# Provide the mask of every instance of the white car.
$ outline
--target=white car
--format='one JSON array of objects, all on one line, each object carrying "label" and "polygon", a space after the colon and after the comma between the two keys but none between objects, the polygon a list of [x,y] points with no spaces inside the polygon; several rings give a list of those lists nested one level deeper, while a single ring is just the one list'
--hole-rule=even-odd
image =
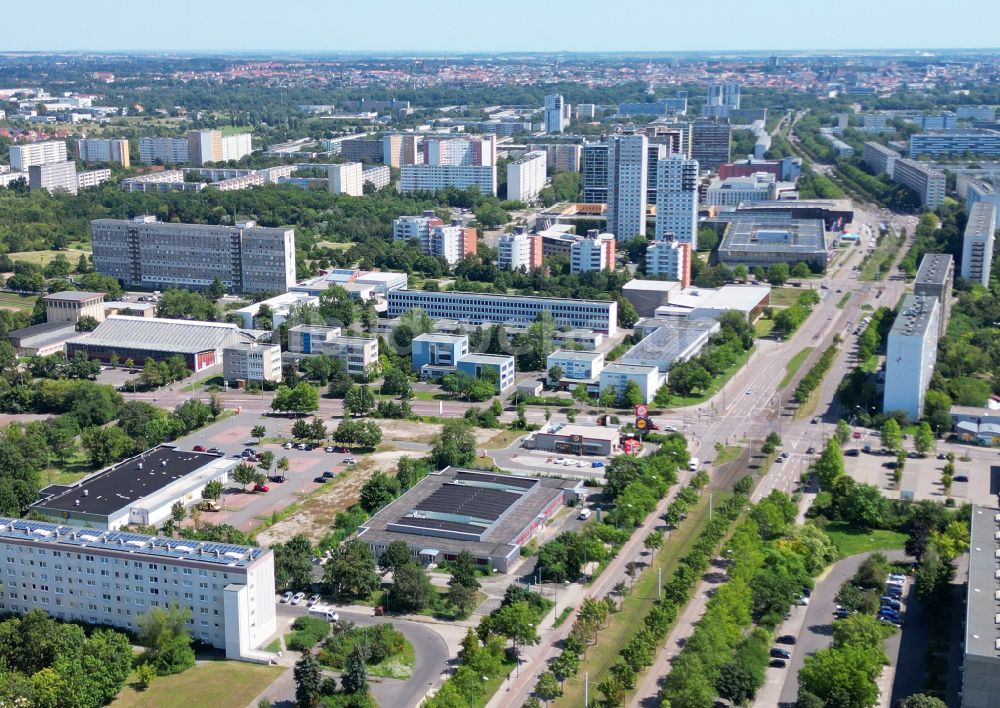
[{"label": "white car", "polygon": [[290,600],[289,604],[293,605],[297,605],[301,603],[301,602],[305,597],[305,592],[298,592]]},{"label": "white car", "polygon": [[293,595],[292,591],[287,591],[281,596],[280,601],[281,604],[286,604],[292,599]]},{"label": "white car", "polygon": [[320,598],[320,594],[314,594],[308,599],[307,603],[307,607],[312,607],[318,602]]},{"label": "white car", "polygon": [[352,457],[347,457],[343,459],[343,464],[348,465],[353,465],[357,464],[357,461]]},{"label": "white car", "polygon": [[581,460],[580,460],[576,462],[576,467],[578,468],[582,468],[586,466],[585,462]]},{"label": "white car", "polygon": [[288,450],[293,449],[294,445],[292,442],[287,442],[283,444],[283,449],[284,449]]},{"label": "white car", "polygon": [[565,465],[567,462],[566,458],[557,458],[554,460],[554,464],[559,465]]}]

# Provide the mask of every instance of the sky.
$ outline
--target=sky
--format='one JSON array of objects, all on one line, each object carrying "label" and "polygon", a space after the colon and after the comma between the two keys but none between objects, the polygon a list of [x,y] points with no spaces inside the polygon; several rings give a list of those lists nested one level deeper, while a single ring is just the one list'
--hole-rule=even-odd
[{"label": "sky", "polygon": [[997,48],[996,26],[1000,25],[1000,2],[993,0],[845,0],[767,0],[714,0],[710,2],[663,0],[619,4],[605,0],[337,0],[165,0],[161,2],[126,2],[122,0],[45,0],[42,11],[32,2],[3,2],[4,25],[0,51],[176,51],[200,53],[281,51],[294,52],[383,51],[417,52],[630,51],[754,51],[914,48]]}]

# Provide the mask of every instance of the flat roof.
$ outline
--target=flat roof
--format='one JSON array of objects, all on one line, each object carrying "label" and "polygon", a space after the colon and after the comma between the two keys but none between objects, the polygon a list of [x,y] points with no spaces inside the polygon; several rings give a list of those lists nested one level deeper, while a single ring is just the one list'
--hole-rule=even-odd
[{"label": "flat roof", "polygon": [[199,562],[227,567],[247,567],[257,559],[269,553],[268,549],[239,545],[168,538],[116,531],[108,531],[51,523],[0,517],[0,539],[36,543],[56,544],[78,552],[83,549],[108,550],[159,561],[168,560]]},{"label": "flat roof", "polygon": [[594,351],[574,350],[557,349],[550,354],[548,358],[555,358],[567,360],[578,360],[591,362],[603,357],[603,353]]},{"label": "flat roof", "polygon": [[915,285],[920,284],[947,285],[949,281],[951,268],[953,260],[951,254],[927,253],[922,257],[914,282]]},{"label": "flat roof", "polygon": [[113,315],[102,322],[90,334],[74,339],[74,343],[90,346],[123,347],[181,353],[194,353],[218,349],[237,340],[241,332],[235,324],[227,323],[197,321],[117,315]]},{"label": "flat roof", "polygon": [[96,292],[74,291],[62,291],[43,296],[43,300],[66,301],[76,301],[80,302],[96,298],[103,298],[105,293]]},{"label": "flat roof", "polygon": [[668,292],[681,286],[678,281],[658,280],[632,279],[622,286],[623,291],[626,290]]},{"label": "flat roof", "polygon": [[898,313],[889,333],[889,337],[923,337],[928,329],[932,313],[938,305],[938,298],[927,295],[919,295],[910,293],[904,296],[900,304]]},{"label": "flat roof", "polygon": [[689,358],[698,352],[708,342],[710,335],[720,329],[720,323],[716,320],[695,319],[678,321],[659,328],[646,336],[621,357],[620,361],[624,364],[648,365],[653,362],[664,373],[674,361]]},{"label": "flat roof", "polygon": [[565,437],[579,436],[584,439],[589,439],[609,441],[613,441],[620,436],[620,429],[616,426],[605,426],[570,424],[549,423],[537,432],[542,434],[555,435]]},{"label": "flat roof", "polygon": [[995,227],[996,206],[989,202],[983,201],[979,201],[972,204],[968,217],[967,225],[964,234],[964,238],[987,238],[994,233]]},{"label": "flat roof", "polygon": [[727,227],[720,246],[720,251],[734,249],[761,251],[775,251],[785,254],[825,252],[826,248],[824,222],[818,219],[793,219],[781,224],[759,219],[749,216],[734,218]]},{"label": "flat roof", "polygon": [[551,302],[570,304],[580,304],[610,306],[617,303],[612,299],[604,300],[582,299],[528,295],[514,295],[491,293],[482,293],[466,291],[434,291],[412,290],[404,288],[390,291],[389,296],[396,297],[410,295],[427,297],[444,300],[470,297],[481,300],[496,300],[512,303],[519,301],[536,301],[540,303]]},{"label": "flat roof", "polygon": [[487,364],[502,365],[513,361],[513,356],[509,355],[496,355],[476,353],[471,353],[462,357],[457,363],[471,362],[474,363]]},{"label": "flat roof", "polygon": [[45,322],[9,332],[7,338],[19,340],[31,337],[47,334],[55,334],[65,331],[76,334],[76,322]]},{"label": "flat roof", "polygon": [[971,516],[969,562],[965,648],[966,654],[994,658],[1000,657],[1000,625],[997,621],[998,607],[1000,600],[1000,581],[998,577],[997,564],[1000,559],[1000,546],[996,537],[1000,534],[1000,516],[996,509],[980,506],[973,506]]},{"label": "flat roof", "polygon": [[633,374],[648,375],[652,373],[658,373],[658,368],[655,366],[633,365],[615,362],[604,367],[602,373],[612,373]]},{"label": "flat roof", "polygon": [[60,486],[47,493],[47,488],[40,491],[40,500],[31,505],[36,508],[100,515],[109,515],[159,491],[176,481],[212,464],[217,464],[221,459],[212,454],[180,450],[172,446],[161,445],[94,474],[67,488]]},{"label": "flat roof", "polygon": [[457,343],[468,339],[467,335],[457,335],[434,333],[424,333],[412,338],[412,341],[429,342],[434,342]]}]

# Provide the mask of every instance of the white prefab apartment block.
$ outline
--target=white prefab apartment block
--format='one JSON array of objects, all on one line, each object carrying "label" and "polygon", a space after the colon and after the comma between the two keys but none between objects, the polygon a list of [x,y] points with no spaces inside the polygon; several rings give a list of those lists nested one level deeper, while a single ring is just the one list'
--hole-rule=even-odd
[{"label": "white prefab apartment block", "polygon": [[12,169],[16,171],[27,172],[31,166],[44,164],[52,162],[65,162],[67,158],[67,148],[65,142],[57,141],[48,141],[18,145],[11,145],[9,149],[9,158]]},{"label": "white prefab apartment block", "polygon": [[126,167],[130,167],[129,142],[125,139],[92,139],[77,139],[77,156],[83,162],[114,162]]},{"label": "white prefab apartment block", "polygon": [[78,189],[84,189],[97,186],[111,179],[111,171],[107,168],[101,168],[77,173]]},{"label": "white prefab apartment block", "polygon": [[689,159],[678,153],[664,160],[660,160],[655,167],[659,170],[657,185],[656,239],[661,241],[668,239],[678,242],[691,244],[692,249],[697,249],[698,187],[699,166],[697,160]]},{"label": "white prefab apartment block", "polygon": [[551,371],[554,366],[558,366],[563,372],[563,378],[588,382],[593,382],[597,380],[604,366],[604,353],[593,351],[559,350],[553,351],[546,359],[546,372]]},{"label": "white prefab apartment block", "polygon": [[616,243],[614,235],[609,233],[598,234],[590,233],[587,237],[576,239],[570,246],[570,269],[572,273],[585,272],[597,272],[615,269]]},{"label": "white prefab apartment block", "polygon": [[903,299],[899,312],[887,338],[885,383],[883,406],[883,412],[902,410],[913,420],[917,420],[922,416],[925,394],[929,385],[936,358],[941,302],[935,297],[908,294]]},{"label": "white prefab apartment block", "polygon": [[159,161],[165,164],[186,164],[189,160],[188,140],[184,138],[154,137],[140,137],[139,142],[140,161],[146,164],[152,164]]},{"label": "white prefab apartment block", "polygon": [[994,245],[997,213],[997,209],[992,203],[981,201],[972,204],[964,234],[962,258],[960,274],[962,278],[976,282],[984,286],[988,286]]},{"label": "white prefab apartment block", "polygon": [[434,211],[426,211],[420,216],[401,216],[393,221],[393,237],[395,241],[417,241],[422,253],[430,255],[430,233],[434,227],[443,225],[443,221],[435,216]]},{"label": "white prefab apartment block", "polygon": [[508,164],[507,171],[507,199],[525,202],[531,202],[535,200],[546,182],[547,172],[547,154],[543,151],[533,151],[527,153],[521,158]]},{"label": "white prefab apartment block", "polygon": [[193,130],[187,132],[188,154],[190,162],[197,165],[203,165],[208,163],[225,162],[238,160],[252,152],[252,137],[250,133],[242,133],[230,135],[224,135],[220,130]]},{"label": "white prefab apartment block", "polygon": [[946,185],[945,173],[915,160],[900,158],[894,162],[892,178],[894,182],[904,185],[913,191],[919,196],[922,206],[929,210],[935,210],[940,207],[944,200]]},{"label": "white prefab apartment block", "polygon": [[44,189],[52,193],[59,191],[71,194],[77,194],[79,186],[79,181],[76,170],[76,163],[72,161],[65,161],[61,162],[51,162],[43,164],[33,165],[28,168],[28,179],[29,187],[33,190]]},{"label": "white prefab apartment block", "polygon": [[536,234],[516,233],[505,233],[500,236],[497,246],[498,250],[497,265],[500,269],[529,271],[542,266],[542,237]]},{"label": "white prefab apartment block", "polygon": [[478,186],[482,194],[496,195],[496,165],[461,165],[402,165],[400,177],[400,192],[405,193],[417,191],[435,191],[451,187],[462,189],[472,186]]},{"label": "white prefab apartment block", "polygon": [[680,243],[668,241],[656,241],[649,244],[646,254],[646,275],[665,277],[668,280],[680,282],[682,287],[687,287],[690,281],[691,263],[691,245],[687,243]]},{"label": "white prefab apartment block", "polygon": [[900,157],[899,153],[889,147],[873,141],[869,141],[864,143],[862,154],[862,160],[875,174],[883,173],[887,174],[891,179],[894,173],[895,163]]},{"label": "white prefab apartment block", "polygon": [[544,107],[545,129],[545,133],[562,133],[569,123],[569,107],[565,102],[563,96],[558,94],[553,94],[544,96]]},{"label": "white prefab apartment block", "polygon": [[458,292],[433,292],[401,289],[390,291],[387,296],[389,318],[397,317],[414,308],[422,308],[432,319],[449,319],[476,324],[488,323],[503,324],[531,324],[544,312],[550,312],[557,324],[582,329],[589,329],[613,335],[617,327],[617,302],[613,300],[606,301],[545,297]]},{"label": "white prefab apartment block", "polygon": [[216,277],[229,289],[241,293],[264,292],[284,292],[296,283],[294,229],[257,227],[254,221],[238,222],[236,226],[164,223],[151,216],[141,216],[127,220],[100,219],[91,222],[94,266],[98,272],[117,278],[128,287],[158,288],[179,287],[194,289],[207,289]]},{"label": "white prefab apartment block", "polygon": [[648,139],[644,134],[611,136],[608,140],[607,187],[607,229],[620,239],[627,240],[637,235],[646,236],[646,194],[648,175]]},{"label": "white prefab apartment block", "polygon": [[350,162],[348,163],[331,164],[328,169],[328,190],[334,194],[346,194],[352,196],[363,196],[363,165],[359,162]]},{"label": "white prefab apartment block", "polygon": [[269,549],[159,537],[0,517],[0,548],[6,568],[0,588],[0,611],[22,614],[39,608],[55,619],[118,627],[137,632],[138,618],[153,609],[177,605],[192,614],[186,626],[192,637],[224,650],[228,659],[260,659],[267,655],[253,651],[276,631],[273,554]]},{"label": "white prefab apartment block", "polygon": [[657,366],[631,365],[618,363],[611,363],[603,368],[599,377],[599,387],[601,391],[609,387],[614,389],[619,398],[623,397],[626,387],[630,381],[637,385],[642,395],[642,401],[646,403],[650,402],[664,382],[664,377],[660,372]]}]

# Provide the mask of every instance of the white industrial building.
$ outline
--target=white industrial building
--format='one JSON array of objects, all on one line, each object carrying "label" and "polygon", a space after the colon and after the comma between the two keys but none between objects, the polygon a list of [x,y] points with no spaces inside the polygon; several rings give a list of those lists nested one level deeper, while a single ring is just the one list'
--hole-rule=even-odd
[{"label": "white industrial building", "polygon": [[21,614],[40,609],[58,620],[119,627],[136,633],[139,617],[157,607],[178,606],[191,613],[187,628],[192,637],[226,651],[227,659],[265,661],[269,655],[257,650],[277,630],[274,595],[274,562],[271,550],[238,545],[167,538],[54,523],[0,518],[0,537],[7,568],[0,594],[0,611]]},{"label": "white industrial building", "polygon": [[929,385],[936,359],[941,302],[935,297],[907,294],[900,305],[899,312],[887,338],[885,382],[883,405],[883,412],[902,410],[915,422],[922,416],[925,395]]},{"label": "white industrial building", "polygon": [[534,201],[546,183],[547,173],[547,156],[545,151],[532,151],[517,160],[508,163],[507,170],[507,199],[528,203]]}]

